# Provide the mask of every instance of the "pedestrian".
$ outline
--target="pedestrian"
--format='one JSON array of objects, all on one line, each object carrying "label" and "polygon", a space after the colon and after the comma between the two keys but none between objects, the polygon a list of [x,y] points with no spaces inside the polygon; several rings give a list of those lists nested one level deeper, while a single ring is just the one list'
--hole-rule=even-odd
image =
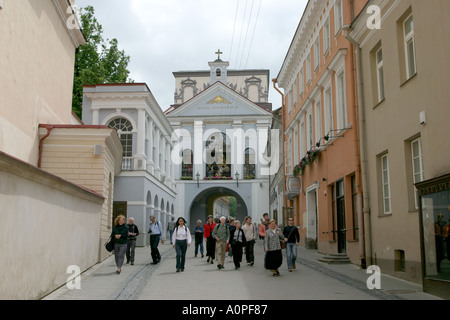
[{"label": "pedestrian", "polygon": [[174,231],[172,238],[173,247],[176,251],[176,272],[184,272],[185,266],[186,252],[191,243],[191,233],[186,225],[186,221],[183,217],[179,217],[177,221],[175,226]]},{"label": "pedestrian", "polygon": [[213,221],[213,216],[209,214],[207,221],[207,222],[204,227],[204,237],[206,240],[206,249],[207,263],[209,263],[213,264],[215,262],[213,262],[215,258],[215,240],[212,235],[214,229],[216,225]]},{"label": "pedestrian", "polygon": [[174,244],[172,242],[172,237],[175,226],[176,224],[175,219],[172,215],[171,219],[172,220],[168,222],[168,226],[167,231],[169,231],[170,239],[170,244]]},{"label": "pedestrian", "polygon": [[236,271],[240,268],[240,264],[242,261],[243,252],[243,248],[246,244],[246,240],[245,233],[241,227],[241,224],[239,220],[235,220],[235,227],[234,229],[230,231],[230,241],[229,239],[231,250],[232,248],[233,256],[233,260],[235,267]]},{"label": "pedestrian", "polygon": [[289,217],[288,222],[288,226],[284,227],[283,234],[285,238],[286,246],[286,254],[288,269],[289,272],[292,272],[292,269],[296,269],[297,249],[300,240],[300,236],[297,228],[294,224],[294,219]]},{"label": "pedestrian", "polygon": [[[229,227],[230,233],[230,235],[232,231],[236,229],[235,224],[236,219],[233,217],[229,217],[227,226]],[[230,257],[230,262],[232,261],[233,253],[232,248],[233,247],[229,246],[227,248],[228,257]]]},{"label": "pedestrian", "polygon": [[247,216],[244,221],[244,226],[243,224],[242,229],[244,232],[245,237],[246,241],[245,248],[246,261],[248,266],[253,266],[254,264],[254,247],[257,237],[257,231],[256,227],[252,222],[252,218],[249,216]]},{"label": "pedestrian", "polygon": [[226,226],[225,221],[226,223],[226,219],[225,217],[221,217],[220,219],[220,223],[216,225],[213,232],[213,236],[216,241],[216,252],[218,264],[218,268],[219,270],[224,268],[225,257],[226,253],[226,247],[227,247],[229,243],[230,233],[228,226]]},{"label": "pedestrian", "polygon": [[112,235],[114,238],[114,250],[115,260],[117,268],[116,273],[120,274],[121,270],[125,257],[126,250],[127,248],[128,228],[126,224],[126,218],[122,215],[118,215],[114,221],[114,225]]},{"label": "pedestrian", "polygon": [[153,260],[151,264],[156,264],[160,262],[161,260],[161,256],[158,247],[160,241],[160,239],[163,245],[164,243],[164,236],[163,229],[160,222],[156,220],[155,216],[151,214],[150,219],[150,226],[149,230],[150,238],[150,243],[152,260]]},{"label": "pedestrian", "polygon": [[[260,239],[264,240],[264,239],[266,231],[269,229],[269,217],[268,213],[264,213],[263,215],[263,219],[259,227],[259,233]],[[264,243],[264,241],[263,240],[263,245]],[[264,248],[265,250],[265,247]]]},{"label": "pedestrian", "polygon": [[265,264],[265,268],[272,271],[274,277],[280,275],[278,270],[282,263],[282,251],[280,241],[284,241],[284,237],[280,230],[276,226],[276,221],[272,219],[269,224],[270,228],[266,231],[264,240],[265,242],[265,249],[266,253]]},{"label": "pedestrian", "polygon": [[134,223],[134,219],[132,216],[130,219],[129,217],[127,228],[128,226],[128,237],[126,255],[127,264],[131,262],[131,265],[134,265],[135,257],[136,238],[139,234],[139,232],[138,228]]},{"label": "pedestrian", "polygon": [[198,220],[194,231],[195,235],[195,258],[196,256],[197,258],[199,246],[200,248],[201,258],[205,257],[204,256],[203,238],[204,234],[204,229],[202,225],[202,221],[200,220]]}]

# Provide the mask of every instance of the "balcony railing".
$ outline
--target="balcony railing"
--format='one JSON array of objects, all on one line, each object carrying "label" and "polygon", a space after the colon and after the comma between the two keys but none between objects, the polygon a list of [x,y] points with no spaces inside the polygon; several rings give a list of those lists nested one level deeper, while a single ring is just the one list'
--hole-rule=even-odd
[{"label": "balcony railing", "polygon": [[122,170],[125,171],[130,171],[134,170],[134,161],[133,157],[123,157],[122,166]]}]

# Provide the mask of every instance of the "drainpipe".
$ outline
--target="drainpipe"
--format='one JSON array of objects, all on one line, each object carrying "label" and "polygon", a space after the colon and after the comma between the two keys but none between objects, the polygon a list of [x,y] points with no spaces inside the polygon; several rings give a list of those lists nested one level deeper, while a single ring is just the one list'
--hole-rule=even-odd
[{"label": "drainpipe", "polygon": [[276,87],[277,79],[277,78],[273,79],[272,80],[273,84],[273,88],[281,95],[282,104],[281,108],[282,122],[282,131],[281,133],[283,138],[282,139],[282,145],[281,147],[283,151],[282,153],[283,155],[283,203],[285,208],[286,206],[286,188],[284,160],[285,151],[284,149],[285,135],[284,137],[285,122],[284,109],[285,111],[284,104],[284,94]]},{"label": "drainpipe", "polygon": [[[360,44],[350,36],[351,26],[345,25],[343,28],[345,38],[354,46],[356,61],[357,96],[359,120],[359,133],[360,139],[359,144],[359,148],[361,167],[361,178],[363,195],[362,204],[362,210],[358,210],[359,232],[361,245],[360,246],[360,256],[371,260],[365,263],[369,263],[372,264],[372,245],[371,232],[370,209],[370,200],[367,170],[367,147],[366,136],[364,98],[364,86],[362,74],[362,61]],[[361,207],[361,201],[359,197],[358,202],[358,207]]]},{"label": "drainpipe", "polygon": [[47,133],[44,137],[40,139],[39,146],[39,153],[38,164],[38,168],[41,168],[42,155],[43,151],[43,143],[45,139],[49,137],[53,128],[52,126],[41,126],[39,127],[44,127],[47,129]]}]

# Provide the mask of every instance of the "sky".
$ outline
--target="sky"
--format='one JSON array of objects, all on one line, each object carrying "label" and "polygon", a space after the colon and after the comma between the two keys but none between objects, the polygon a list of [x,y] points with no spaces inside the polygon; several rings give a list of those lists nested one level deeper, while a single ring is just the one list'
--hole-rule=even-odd
[{"label": "sky", "polygon": [[[223,53],[220,59],[231,62],[229,69],[269,69],[271,79],[277,77],[305,8],[308,0],[126,0],[76,0],[76,7],[94,6],[96,18],[103,27],[105,39],[117,38],[120,47],[131,59],[129,66],[130,78],[137,82],[143,82],[147,84],[158,102],[162,110],[167,110],[174,101],[175,83],[173,72],[192,70],[209,70],[208,62],[218,59],[215,53],[219,48]],[[270,82],[269,100],[273,105],[273,111],[281,107],[281,95],[275,91]]]}]

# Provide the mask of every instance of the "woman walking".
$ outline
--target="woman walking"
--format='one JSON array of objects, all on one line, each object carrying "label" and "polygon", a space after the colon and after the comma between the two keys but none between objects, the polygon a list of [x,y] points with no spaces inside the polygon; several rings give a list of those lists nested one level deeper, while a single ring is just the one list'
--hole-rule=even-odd
[{"label": "woman walking", "polygon": [[241,229],[241,225],[240,221],[236,220],[235,223],[235,228],[231,231],[230,232],[230,245],[233,255],[233,260],[235,267],[236,271],[240,268],[240,264],[242,261],[243,251],[243,247],[244,247],[246,243],[246,239],[245,234],[242,228]]},{"label": "woman walking", "polygon": [[114,238],[114,250],[115,260],[117,268],[116,273],[120,275],[122,265],[124,261],[127,248],[128,236],[128,228],[126,224],[126,218],[122,215],[118,215],[114,221],[114,225],[112,235]]},{"label": "woman walking", "polygon": [[204,227],[204,237],[206,240],[206,249],[207,263],[209,263],[213,264],[213,262],[215,258],[215,248],[216,242],[212,235],[214,229],[216,224],[213,221],[213,216],[209,214],[207,221],[207,222]]},{"label": "woman walking", "polygon": [[281,266],[283,257],[282,256],[280,241],[284,241],[284,236],[281,232],[280,229],[276,228],[276,222],[272,219],[269,223],[269,229],[266,231],[264,240],[265,242],[265,249],[267,254],[265,264],[266,264],[265,268],[272,271],[274,277],[280,275],[278,268]]},{"label": "woman walking", "polygon": [[187,249],[190,245],[191,241],[191,235],[189,230],[186,225],[186,222],[184,218],[180,217],[177,221],[172,238],[173,247],[176,251],[176,272],[183,272],[185,268],[185,264],[186,254]]}]

